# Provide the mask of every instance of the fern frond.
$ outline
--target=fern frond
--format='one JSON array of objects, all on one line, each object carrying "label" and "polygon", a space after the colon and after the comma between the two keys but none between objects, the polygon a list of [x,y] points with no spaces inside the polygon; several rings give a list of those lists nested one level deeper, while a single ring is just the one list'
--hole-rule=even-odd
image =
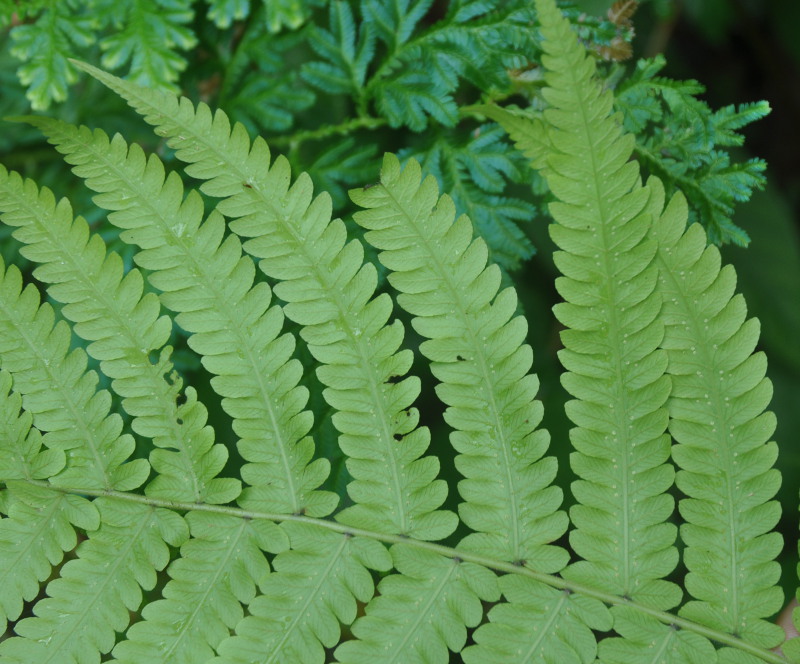
[{"label": "fern frond", "polygon": [[31,285],[22,290],[22,278],[18,269],[12,265],[6,270],[0,264],[0,352],[3,369],[12,375],[16,392],[22,395],[24,408],[33,415],[33,425],[46,433],[42,440],[47,447],[64,451],[68,460],[65,468],[51,480],[52,484],[76,488],[129,490],[140,486],[148,476],[149,464],[143,458],[125,462],[133,452],[134,442],[130,434],[122,434],[122,419],[116,414],[109,414],[112,399],[106,390],[96,392],[97,374],[87,370],[87,356],[80,348],[70,352],[70,330],[62,320],[54,326],[54,313],[49,304],[39,305],[39,295]]},{"label": "fern frond", "polygon": [[[137,434],[150,437],[159,449],[151,453],[151,463],[159,474],[147,488],[148,495],[190,502],[227,503],[239,494],[240,486],[237,480],[216,478],[227,460],[227,450],[221,445],[213,445],[214,431],[206,426],[207,412],[190,387],[186,392],[184,404],[178,405],[182,381],[173,372],[169,348],[162,349],[172,328],[169,317],[161,316],[158,298],[152,293],[143,296],[143,278],[138,270],[131,270],[123,277],[122,262],[118,254],[107,254],[103,240],[96,235],[89,236],[88,226],[81,217],[73,221],[70,204],[64,200],[57,204],[49,190],[40,190],[30,181],[25,182],[15,173],[8,174],[0,166],[0,220],[16,229],[13,237],[27,245],[20,253],[40,265],[34,272],[37,279],[52,284],[48,291],[54,299],[65,304],[62,314],[75,323],[73,331],[90,342],[86,352],[98,360],[104,374],[113,379],[112,388],[123,398],[122,405],[133,418],[132,427]],[[32,124],[49,128],[48,120],[29,118]]]},{"label": "fern frond", "polygon": [[205,181],[200,189],[210,196],[225,197],[217,209],[232,218],[231,230],[250,239],[244,248],[263,260],[258,264],[268,276],[280,280],[275,293],[287,302],[286,315],[305,327],[301,334],[315,358],[323,364],[318,370],[326,400],[339,411],[332,420],[341,434],[340,445],[348,456],[348,468],[354,480],[347,488],[357,504],[337,515],[341,522],[382,532],[401,533],[424,539],[439,539],[453,532],[456,515],[437,509],[445,499],[446,487],[436,476],[439,464],[434,457],[419,458],[427,448],[430,436],[427,428],[417,426],[418,412],[410,406],[419,391],[419,380],[412,376],[391,384],[390,380],[405,375],[411,364],[411,351],[397,351],[404,333],[400,321],[386,325],[392,302],[386,295],[371,299],[377,283],[375,267],[363,264],[363,249],[359,242],[345,243],[347,233],[341,220],[330,221],[331,199],[323,194],[312,201],[312,185],[304,174],[290,187],[289,163],[281,156],[268,168],[271,156],[265,142],[258,138],[252,145],[242,125],[232,127],[223,112],[212,113],[201,103],[196,112],[191,103],[135,86],[86,65],[81,65],[126,99],[176,150],[177,158],[188,162],[186,173]]},{"label": "fern frond", "polygon": [[629,160],[633,139],[622,135],[611,113],[612,94],[602,92],[591,78],[596,68],[551,0],[537,3],[544,43],[547,88],[543,93],[551,108],[544,112],[553,151],[548,157],[545,178],[560,201],[549,206],[556,223],[550,233],[560,250],[553,258],[563,275],[555,283],[565,302],[555,306],[555,314],[568,329],[562,333],[563,350],[558,354],[567,371],[562,378],[564,386],[576,399],[567,404],[567,414],[577,427],[570,432],[575,451],[570,460],[580,479],[572,485],[578,503],[569,513],[575,526],[569,540],[582,559],[564,572],[567,577],[661,609],[674,607],[680,600],[680,588],[661,579],[676,567],[678,556],[674,545],[676,526],[666,523],[673,511],[673,499],[666,493],[674,482],[674,471],[668,463],[671,442],[665,432],[668,420],[665,403],[670,393],[666,353],[658,348],[663,338],[663,324],[658,316],[662,299],[656,291],[655,242],[647,237],[650,221],[644,210],[648,195],[638,182],[638,166]]},{"label": "fern frond", "polygon": [[[65,2],[49,3],[37,20],[28,24],[15,26],[10,32],[13,45],[10,51],[15,57],[25,61],[18,69],[18,76],[22,84],[28,87],[26,94],[34,110],[46,109],[53,101],[60,102],[66,99],[68,86],[76,80],[76,76],[65,55],[70,52],[73,46],[86,46],[94,42],[94,23],[90,15],[76,6],[75,0]],[[14,12],[24,11],[25,4],[15,3]]]},{"label": "fern frond", "polygon": [[373,57],[375,48],[375,34],[369,22],[362,22],[357,29],[350,3],[340,0],[330,3],[329,14],[329,31],[314,25],[309,43],[315,52],[326,60],[303,64],[302,77],[320,89],[332,94],[351,94],[357,101],[361,100],[368,67]]},{"label": "fern frond", "polygon": [[690,203],[690,221],[697,220],[704,226],[711,241],[720,244],[731,242],[746,246],[749,241],[748,234],[731,220],[735,203],[749,200],[753,190],[763,188],[765,163],[762,159],[752,159],[739,163],[732,163],[730,156],[723,148],[742,145],[745,139],[736,131],[770,113],[769,104],[765,101],[741,105],[738,109],[731,105],[712,112],[708,105],[697,97],[705,88],[696,81],[675,81],[658,75],[666,63],[664,56],[639,61],[632,75],[624,80],[616,90],[615,106],[623,112],[623,122],[626,129],[637,134],[636,155],[650,172],[662,179],[668,191],[681,190]]},{"label": "fern frond", "polygon": [[131,612],[139,608],[142,598],[142,589],[151,590],[156,584],[156,571],[163,569],[171,559],[167,543],[177,547],[188,535],[184,520],[173,511],[101,496],[92,503],[100,513],[102,526],[77,548],[77,557],[64,565],[58,578],[47,585],[48,597],[36,603],[36,616],[20,620],[15,626],[16,636],[0,643],[0,654],[8,664],[94,662],[98,660],[98,653],[107,653],[114,647],[117,632],[123,632],[129,624]]},{"label": "fern frond", "polygon": [[[168,4],[158,0],[133,0],[123,6],[113,5],[115,10],[114,23],[124,28],[102,40],[100,46],[104,53],[102,57],[103,66],[115,70],[132,60],[131,76],[138,84],[175,90],[177,77],[186,67],[186,60],[176,53],[174,49],[188,50],[195,46],[197,39],[186,24],[192,21],[194,13],[188,0],[171,0]],[[120,11],[124,12],[124,19],[119,16]]]},{"label": "fern frond", "polygon": [[320,528],[298,523],[284,525],[295,549],[278,555],[273,563],[277,573],[269,576],[261,585],[263,594],[250,603],[248,609],[250,615],[237,626],[236,635],[223,641],[218,648],[220,657],[212,661],[216,663],[251,664],[273,662],[277,652],[279,661],[308,663],[325,661],[324,648],[332,648],[341,640],[340,624],[350,624],[355,620],[358,610],[357,602],[365,603],[374,595],[374,583],[366,568],[370,567],[385,572],[392,568],[392,561],[386,549],[376,541],[328,532],[320,532]]},{"label": "fern frond", "polygon": [[566,514],[556,511],[562,497],[559,489],[550,485],[557,471],[554,457],[541,459],[550,440],[545,430],[536,430],[542,416],[542,404],[534,399],[539,383],[534,375],[526,375],[532,363],[532,349],[523,343],[527,329],[524,319],[516,315],[517,297],[511,287],[498,294],[500,275],[496,265],[487,266],[486,244],[481,239],[473,240],[473,227],[464,215],[454,221],[454,204],[449,197],[439,197],[435,180],[430,176],[420,184],[420,164],[411,160],[402,172],[397,157],[385,156],[380,186],[350,192],[354,202],[368,210],[355,214],[355,221],[367,229],[366,239],[380,251],[379,259],[390,270],[389,281],[400,294],[397,303],[414,315],[413,324],[417,332],[428,339],[419,349],[432,361],[432,373],[441,381],[436,393],[448,407],[444,418],[456,430],[450,438],[457,451],[456,466],[466,478],[458,487],[464,501],[460,508],[461,519],[476,532],[462,543],[468,549],[501,556],[503,560],[528,564],[542,571],[559,571],[567,561],[562,548],[548,545],[566,530]]},{"label": "fern frond", "polygon": [[[412,159],[402,171],[397,157],[385,156],[379,186],[350,191],[354,202],[367,210],[356,213],[355,220],[367,230],[365,238],[379,250],[379,259],[390,270],[389,281],[399,293],[398,303],[415,317],[411,323],[426,340],[419,349],[430,359],[433,375],[441,381],[435,391],[447,407],[444,418],[454,430],[450,439],[457,452],[456,467],[466,478],[459,483],[461,520],[475,532],[463,539],[459,547],[551,573],[562,570],[568,559],[564,549],[550,544],[566,531],[567,515],[557,510],[563,498],[560,489],[551,485],[557,468],[554,457],[542,458],[549,442],[547,432],[537,428],[542,418],[542,404],[534,400],[539,383],[534,375],[526,375],[532,363],[531,348],[523,343],[527,329],[523,318],[516,316],[517,296],[510,287],[498,294],[500,273],[496,265],[487,266],[487,247],[482,239],[473,240],[473,227],[465,215],[454,221],[454,204],[447,195],[440,198],[432,175],[420,183],[421,167]],[[367,607],[367,617],[353,626],[357,635],[377,640],[376,633],[396,627],[387,606],[399,612],[399,600],[380,597]],[[375,659],[380,652],[363,644],[340,646],[345,652],[366,650]],[[423,586],[416,592],[430,603],[440,601],[438,594]],[[445,569],[453,563],[429,562],[428,569]],[[404,585],[411,582],[398,580],[397,595],[405,597]],[[426,580],[436,592],[441,583],[430,577]],[[477,623],[466,614],[460,617],[469,626]],[[368,661],[353,657],[354,662]]]},{"label": "fern frond", "polygon": [[773,499],[780,485],[780,474],[773,467],[777,454],[777,443],[769,440],[775,429],[775,415],[765,411],[772,394],[772,384],[766,376],[766,358],[762,352],[754,352],[760,329],[757,319],[746,319],[746,305],[741,294],[734,295],[736,276],[732,265],[722,267],[717,247],[707,247],[707,237],[697,223],[684,230],[687,213],[685,198],[676,195],[664,209],[664,189],[660,182],[652,177],[648,184],[651,193],[655,235],[658,241],[659,289],[663,296],[663,317],[666,323],[663,345],[668,354],[673,387],[669,402],[670,431],[676,442],[672,456],[679,468],[676,484],[687,497],[678,504],[685,523],[680,530],[685,544],[686,588],[695,599],[682,607],[680,614],[699,623],[732,633],[751,643],[769,649],[779,644],[784,636],[781,628],[764,620],[779,610],[784,597],[777,584],[781,568],[775,560],[783,545],[781,534],[772,531],[780,516],[780,504]]}]

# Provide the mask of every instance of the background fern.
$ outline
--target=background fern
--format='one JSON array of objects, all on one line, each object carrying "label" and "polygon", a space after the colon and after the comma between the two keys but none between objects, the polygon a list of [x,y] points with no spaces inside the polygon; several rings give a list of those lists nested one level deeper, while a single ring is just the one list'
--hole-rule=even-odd
[{"label": "background fern", "polygon": [[[383,267],[378,271],[325,192],[315,197],[308,174],[292,179],[289,157],[277,156],[223,114],[78,64],[130,102],[201,185],[184,197],[182,179],[134,143],[52,119],[25,118],[45,134],[109,213],[134,268],[48,191],[5,170],[0,173],[0,213],[56,305],[54,310],[13,266],[1,271],[0,387],[4,407],[0,539],[3,572],[14,570],[0,593],[0,610],[13,629],[0,644],[7,661],[97,661],[102,652],[122,661],[448,661],[448,650],[468,661],[794,661],[769,652],[783,637],[768,620],[782,605],[775,561],[781,537],[769,531],[777,519],[774,418],[763,411],[772,393],[762,354],[752,354],[759,328],[734,292],[734,277],[696,224],[684,233],[688,212],[684,199],[655,177],[642,184],[630,156],[636,145],[611,114],[614,98],[593,79],[595,67],[552,2],[541,1],[537,18],[547,75],[534,96],[548,107],[509,111],[486,103],[468,112],[500,121],[559,202],[551,204],[560,280],[564,386],[572,393],[574,496],[569,553],[560,539],[569,525],[544,427],[525,322],[507,277],[492,261],[491,232],[458,212],[494,209],[464,183],[472,180],[521,217],[526,203],[502,196],[505,175],[521,181],[533,176],[495,124],[470,133],[447,127],[447,75],[490,86],[457,57],[460,23],[518,20],[479,2],[455,6],[440,25],[411,38],[427,4],[363,7],[370,20],[356,38],[350,5],[332,4],[329,40],[385,54],[386,62],[433,57],[442,74],[440,107],[420,105],[402,118],[438,124],[402,157],[385,156],[379,184],[352,190],[358,224]],[[235,448],[208,424],[207,401],[176,372],[170,342],[183,336],[207,373],[238,443]],[[461,482],[447,484],[447,439],[423,424],[413,406],[427,374],[416,348],[430,363]],[[327,459],[316,456],[337,436],[349,471],[346,500],[338,511]],[[577,32],[594,50],[610,47],[626,31],[610,17]],[[688,599],[677,588],[674,520],[680,520]],[[414,331],[392,317],[392,295],[381,291],[381,272]],[[673,515],[670,436],[681,499]],[[322,397],[337,435],[317,419]],[[456,197],[440,196],[436,177],[449,180]],[[368,107],[390,103],[373,91],[362,97]],[[278,12],[267,28],[277,33],[289,18]],[[430,160],[435,175],[426,177],[414,155]],[[86,345],[70,351],[70,328]],[[243,12],[229,2],[211,10]],[[366,168],[354,160],[352,180]],[[393,82],[393,64],[380,77]]]}]

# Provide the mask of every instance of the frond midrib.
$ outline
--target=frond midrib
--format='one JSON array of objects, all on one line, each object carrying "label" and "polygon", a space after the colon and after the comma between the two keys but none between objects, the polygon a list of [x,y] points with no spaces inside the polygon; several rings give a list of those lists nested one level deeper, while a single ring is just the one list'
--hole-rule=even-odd
[{"label": "frond midrib", "polygon": [[456,549],[427,541],[347,526],[336,521],[294,514],[269,513],[243,509],[229,506],[172,501],[148,497],[138,494],[113,490],[92,490],[55,486],[44,480],[24,480],[30,484],[66,494],[77,494],[83,496],[107,497],[177,511],[200,511],[246,519],[302,523],[349,536],[366,538],[388,544],[402,544],[439,554],[447,558],[473,563],[500,572],[525,576],[559,590],[564,590],[590,597],[612,606],[626,606],[654,618],[660,622],[693,632],[706,638],[750,654],[770,664],[786,664],[786,659],[770,650],[766,650],[743,641],[729,633],[709,628],[675,614],[651,608],[628,599],[553,575],[537,572],[527,567],[477,554],[464,549]]}]

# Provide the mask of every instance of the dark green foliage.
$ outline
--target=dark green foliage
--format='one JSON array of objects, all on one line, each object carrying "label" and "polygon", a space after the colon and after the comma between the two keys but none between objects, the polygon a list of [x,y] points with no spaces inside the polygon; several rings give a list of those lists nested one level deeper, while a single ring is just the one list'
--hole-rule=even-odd
[{"label": "dark green foliage", "polygon": [[[477,232],[487,241],[491,257],[507,270],[515,270],[535,252],[528,226],[543,201],[543,186],[520,187],[519,166],[503,133],[487,127],[477,104],[492,100],[528,101],[534,111],[541,105],[540,38],[534,7],[526,0],[452,0],[441,4],[426,0],[211,0],[205,5],[187,0],[132,0],[121,5],[110,0],[65,0],[53,3],[24,3],[24,9],[0,5],[0,18],[8,24],[16,10],[15,24],[8,31],[12,53],[21,61],[17,73],[35,110],[66,99],[68,88],[79,79],[68,57],[99,63],[108,70],[128,70],[131,81],[174,92],[180,86],[191,97],[215,103],[254,133],[266,132],[295,167],[311,173],[318,185],[331,192],[337,213],[349,212],[343,189],[367,183],[381,153],[390,150],[418,160],[454,198],[458,210],[470,214]],[[736,205],[762,184],[763,161],[733,161],[726,149],[742,144],[737,129],[765,113],[766,104],[714,112],[694,96],[700,88],[657,76],[662,60],[642,61],[628,77],[616,65],[603,71],[619,92],[618,107],[625,111],[626,128],[637,135],[637,153],[646,167],[663,178],[669,189],[680,189],[688,197],[693,215],[707,228],[711,241],[747,243],[747,234],[730,220]],[[583,43],[599,57],[612,57],[616,49],[629,49],[634,32],[630,18],[588,15],[570,3],[561,3]],[[89,94],[70,101],[72,118],[86,122],[100,114]],[[25,109],[12,84],[6,110],[17,115]]]},{"label": "dark green foliage", "polygon": [[690,221],[702,221],[712,242],[723,244],[730,242],[747,246],[749,235],[731,221],[735,204],[749,199],[753,190],[763,188],[765,181],[763,174],[767,164],[761,159],[752,159],[734,164],[725,148],[741,146],[744,140],[738,130],[768,114],[771,109],[766,101],[742,104],[738,108],[732,105],[713,111],[697,96],[704,92],[704,86],[695,81],[676,81],[658,75],[667,62],[660,56],[650,60],[641,60],[629,78],[623,80],[615,91],[615,106],[623,112],[625,129],[637,135],[636,155],[650,172],[662,178],[670,191],[681,190],[687,198],[692,211]]}]

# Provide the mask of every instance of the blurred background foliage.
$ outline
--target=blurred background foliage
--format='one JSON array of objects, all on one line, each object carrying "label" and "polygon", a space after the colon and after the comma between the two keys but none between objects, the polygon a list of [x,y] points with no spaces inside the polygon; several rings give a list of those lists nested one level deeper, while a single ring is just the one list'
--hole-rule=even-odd
[{"label": "blurred background foliage", "polygon": [[[141,0],[0,0],[0,117],[43,111],[71,122],[120,133],[171,162],[170,152],[123,102],[71,67],[67,57],[77,57],[148,85],[164,87],[219,108],[266,138],[273,151],[287,156],[296,171],[309,171],[318,190],[331,192],[337,214],[349,219],[348,189],[377,181],[381,153],[387,150],[418,159],[471,218],[518,291],[528,319],[553,453],[559,457],[561,486],[570,482],[568,432],[557,355],[559,330],[550,310],[557,299],[545,211],[548,193],[500,131],[475,109],[489,100],[535,113],[541,111],[537,32],[528,0]],[[644,0],[640,3],[603,0],[563,2],[583,41],[596,54],[606,85],[613,87],[628,130],[637,134],[637,155],[645,168],[688,195],[693,215],[736,268],[751,312],[762,320],[762,347],[769,356],[784,482],[779,496],[784,506],[785,572],[793,577],[797,552],[800,413],[800,163],[792,147],[800,144],[800,38],[800,4],[793,0]],[[131,254],[51,147],[28,124],[0,124],[0,162],[69,198],[112,248],[130,260]],[[237,463],[233,433],[201,366],[186,352],[181,330],[175,330],[176,365],[207,403],[218,438],[230,444],[232,465]],[[423,362],[414,367],[425,385],[418,403],[446,476],[456,477],[430,374]],[[313,371],[307,371],[320,453],[337,460],[336,434]],[[0,251],[5,261],[27,266],[8,230],[0,226]],[[335,462],[331,485],[345,497],[346,470]],[[407,324],[409,346],[420,342]]]}]

